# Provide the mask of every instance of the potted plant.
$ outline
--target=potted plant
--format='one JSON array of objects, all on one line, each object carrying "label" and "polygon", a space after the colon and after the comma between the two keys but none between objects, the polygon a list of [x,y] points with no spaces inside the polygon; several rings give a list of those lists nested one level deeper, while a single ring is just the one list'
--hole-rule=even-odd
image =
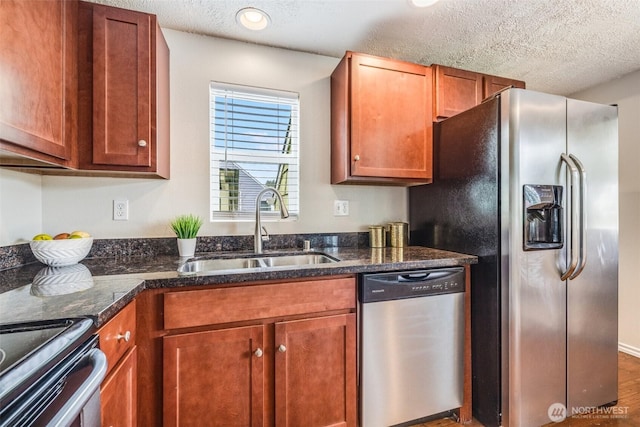
[{"label": "potted plant", "polygon": [[170,224],[172,229],[175,233],[177,237],[179,255],[182,257],[190,257],[194,255],[196,243],[196,236],[202,224],[202,219],[196,215],[190,214],[177,216]]}]

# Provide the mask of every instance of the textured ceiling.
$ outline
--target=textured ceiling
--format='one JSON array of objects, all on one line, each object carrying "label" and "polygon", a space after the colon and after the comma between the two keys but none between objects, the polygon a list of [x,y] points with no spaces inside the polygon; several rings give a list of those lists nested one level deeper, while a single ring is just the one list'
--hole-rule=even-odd
[{"label": "textured ceiling", "polygon": [[[161,27],[336,57],[340,57],[348,50],[389,57],[428,65],[434,63],[523,80],[529,89],[565,95],[621,76],[640,69],[640,0],[442,0],[434,6],[422,9],[411,6],[406,0],[96,0],[90,1],[156,14]],[[235,23],[235,12],[247,6],[259,7],[270,15],[273,25],[259,33],[241,28]]]}]

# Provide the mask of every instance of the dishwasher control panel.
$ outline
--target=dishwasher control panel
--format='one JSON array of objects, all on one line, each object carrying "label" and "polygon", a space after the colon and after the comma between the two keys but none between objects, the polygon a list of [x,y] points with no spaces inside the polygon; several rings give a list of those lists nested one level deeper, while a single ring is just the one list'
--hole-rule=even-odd
[{"label": "dishwasher control panel", "polygon": [[444,268],[387,273],[365,274],[361,276],[359,297],[361,303],[375,302],[427,296],[465,292],[465,275],[463,267]]}]

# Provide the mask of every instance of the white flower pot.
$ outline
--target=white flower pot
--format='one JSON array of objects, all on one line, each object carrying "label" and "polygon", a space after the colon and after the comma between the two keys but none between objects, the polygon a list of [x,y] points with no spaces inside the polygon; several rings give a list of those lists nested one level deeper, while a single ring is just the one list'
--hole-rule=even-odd
[{"label": "white flower pot", "polygon": [[193,257],[195,253],[195,250],[197,238],[187,239],[182,239],[178,238],[177,240],[178,246],[178,250],[180,257]]}]

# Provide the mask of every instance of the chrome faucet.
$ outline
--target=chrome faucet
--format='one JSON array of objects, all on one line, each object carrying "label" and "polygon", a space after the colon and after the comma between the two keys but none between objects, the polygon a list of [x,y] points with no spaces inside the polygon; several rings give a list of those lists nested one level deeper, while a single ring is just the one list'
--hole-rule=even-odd
[{"label": "chrome faucet", "polygon": [[281,218],[285,218],[289,217],[288,211],[284,204],[281,194],[276,189],[268,187],[259,192],[256,198],[256,215],[255,222],[254,245],[254,251],[257,255],[262,253],[262,243],[269,240],[269,235],[265,227],[261,226],[260,207],[260,203],[262,198],[265,193],[272,192],[279,201]]}]

